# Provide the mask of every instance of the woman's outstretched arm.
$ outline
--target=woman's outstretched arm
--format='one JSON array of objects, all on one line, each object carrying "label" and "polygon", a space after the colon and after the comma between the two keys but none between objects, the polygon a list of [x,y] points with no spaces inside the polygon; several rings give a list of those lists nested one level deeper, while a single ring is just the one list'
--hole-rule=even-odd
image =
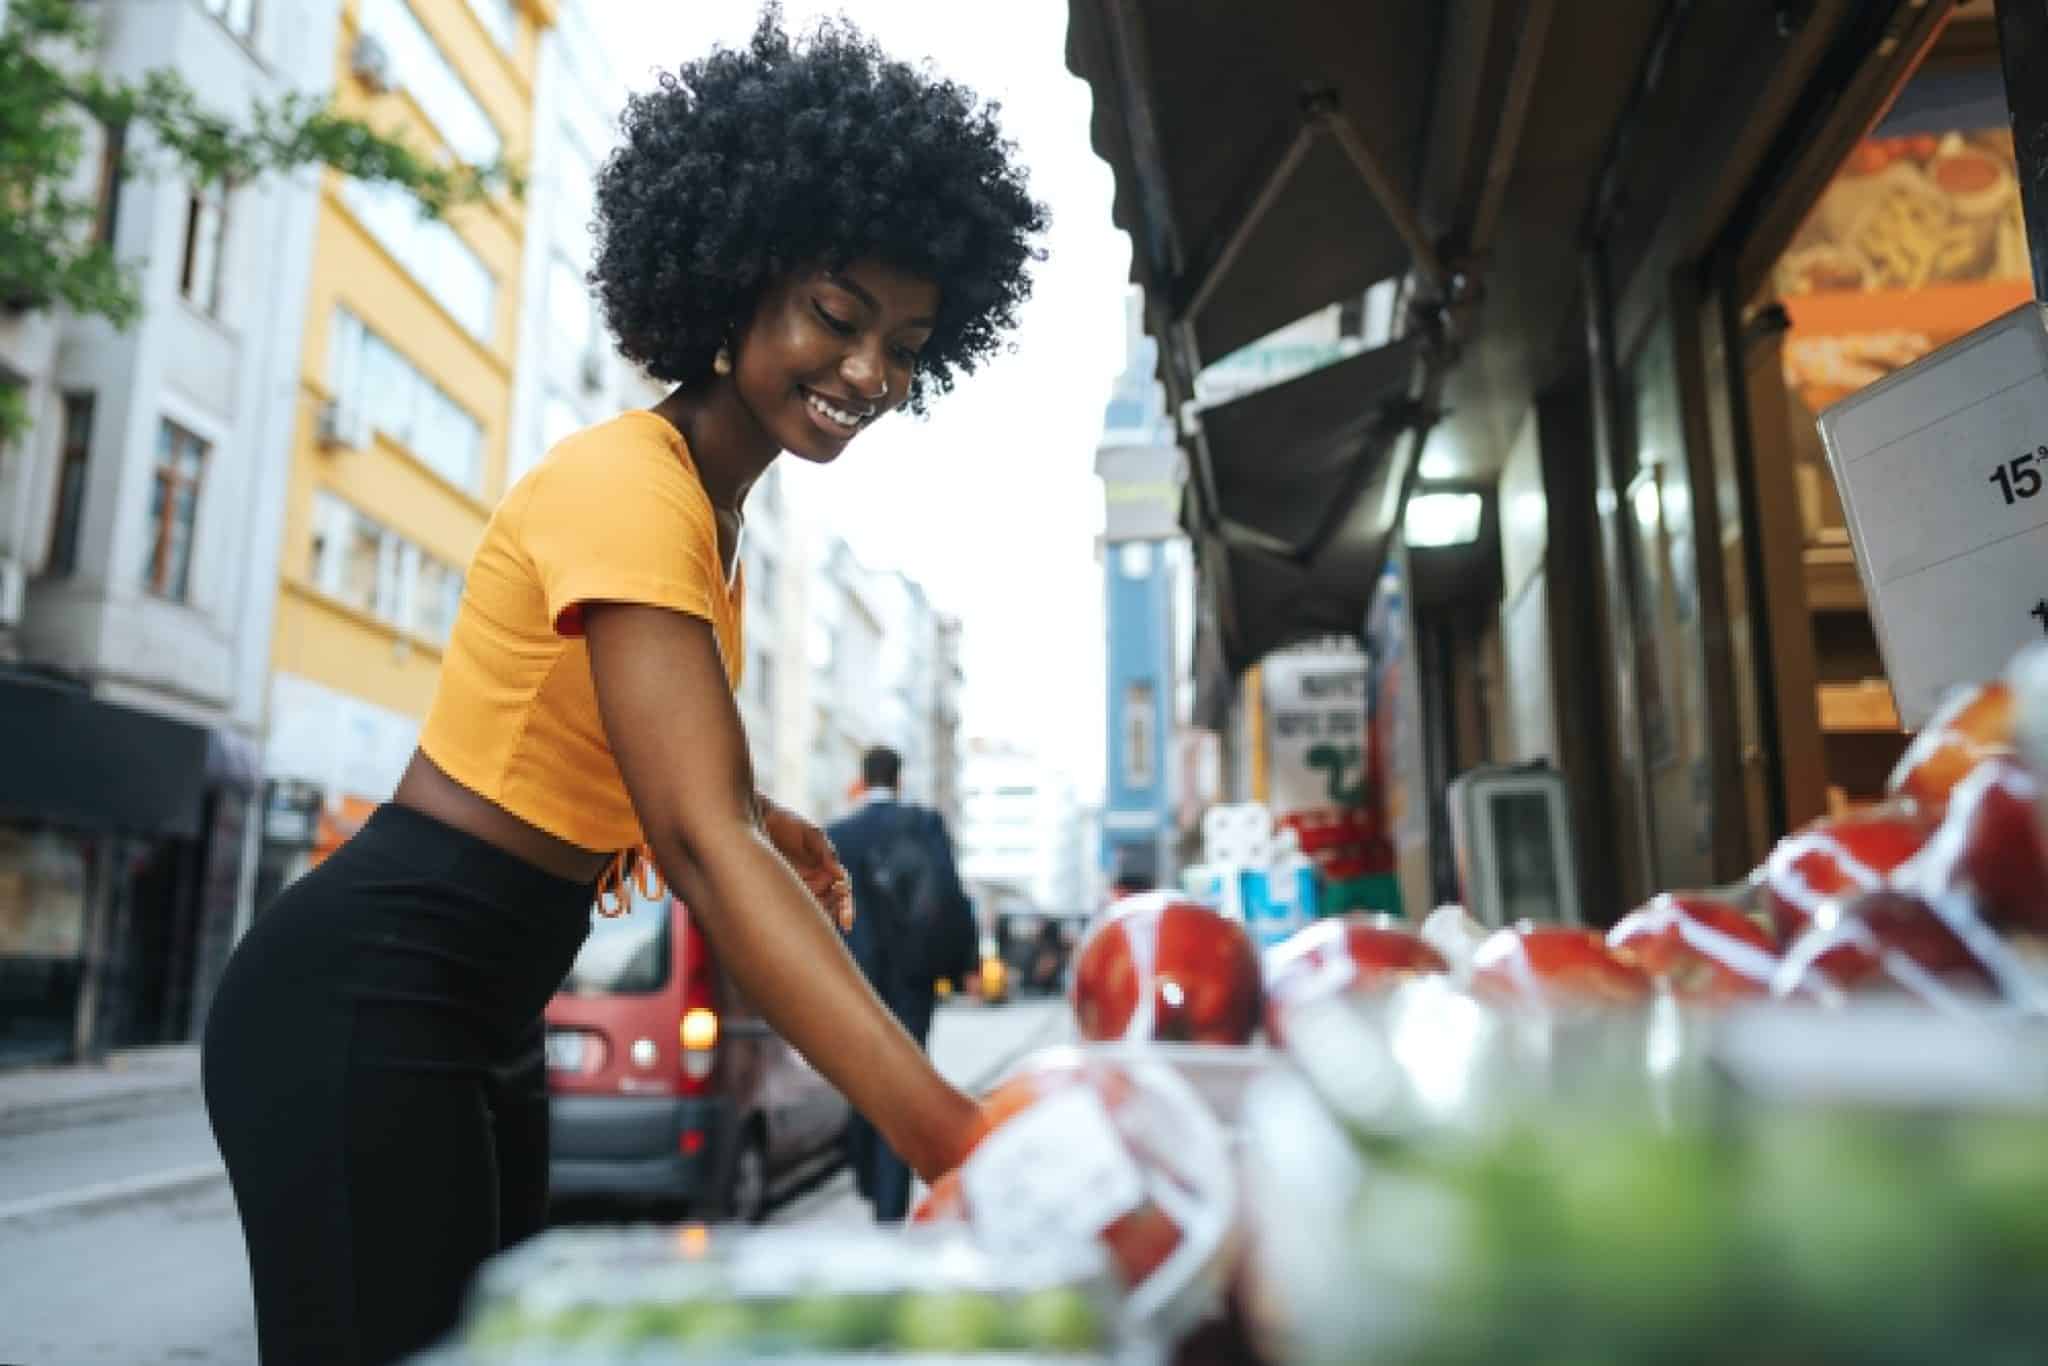
[{"label": "woman's outstretched arm", "polygon": [[585,605],[585,629],[602,723],[657,863],[717,948],[722,962],[770,1025],[861,1111],[914,1170],[929,1181],[957,1164],[982,1131],[978,1105],[944,1080],[871,989],[815,899],[773,846],[761,822],[744,734],[711,624],[682,612],[621,602]]}]

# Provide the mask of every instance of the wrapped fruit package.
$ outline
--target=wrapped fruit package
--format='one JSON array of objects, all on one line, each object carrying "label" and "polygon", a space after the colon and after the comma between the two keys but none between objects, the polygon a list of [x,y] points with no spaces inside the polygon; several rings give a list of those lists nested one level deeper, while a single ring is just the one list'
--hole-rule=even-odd
[{"label": "wrapped fruit package", "polygon": [[1150,893],[1125,899],[1091,926],[1076,953],[1071,998],[1081,1037],[1091,1040],[1153,1039],[1164,1042],[1240,1044],[1251,1040],[1260,1021],[1262,990],[1259,958],[1244,925],[1226,913],[1170,893]]},{"label": "wrapped fruit package", "polygon": [[1496,932],[1479,946],[1472,959],[1471,985],[1474,992],[1491,999],[1538,1005],[1559,1001],[1594,1002],[1625,1006],[1648,1003],[1654,992],[1653,980],[1634,962],[1615,952],[1598,932],[1562,926],[1525,923]]},{"label": "wrapped fruit package", "polygon": [[1124,1359],[1125,1340],[1115,1318],[1116,1286],[1101,1254],[1087,1244],[1063,1243],[989,1257],[958,1229],[889,1230],[862,1226],[732,1230],[645,1226],[552,1230],[487,1263],[472,1292],[459,1333],[442,1358],[472,1366],[523,1366],[630,1361],[651,1366],[705,1360],[738,1363],[803,1359],[909,1363],[971,1354],[995,1362],[1109,1363]]},{"label": "wrapped fruit package", "polygon": [[[2035,1360],[2048,1333],[2048,1185],[2048,1060],[2036,1024],[1934,1016],[1913,1007],[1857,1002],[1829,1013],[1769,1004],[1700,1016],[1708,1028],[1687,1042],[1713,1087],[1702,1106],[1668,1117],[1597,1101],[1600,1090],[1523,1089],[1482,1126],[1445,1107],[1449,1126],[1364,1124],[1328,1103],[1320,1081],[1276,1074],[1251,1108],[1244,1173],[1256,1289],[1246,1302],[1261,1346],[1291,1362],[1478,1363],[1504,1361],[1797,1361],[1815,1366],[1875,1362]],[[1496,1088],[1520,1047],[1512,1023],[1467,1029],[1437,1007],[1419,1022],[1383,1008],[1363,1015],[1350,1006],[1379,1047],[1355,1054],[1354,1070],[1396,1078],[1377,1090],[1382,1100]],[[1426,1048],[1399,1037],[1423,1026],[1467,1042]],[[1402,991],[1449,1000],[1456,995],[1419,984]]]},{"label": "wrapped fruit package", "polygon": [[1125,1291],[1123,1318],[1132,1331],[1170,1341],[1217,1308],[1237,1209],[1237,1183],[1226,1135],[1211,1109],[1172,1068],[1140,1059],[1112,1061],[1092,1056],[1084,1049],[1062,1048],[1035,1055],[985,1099],[991,1130],[956,1173],[940,1180],[913,1214],[913,1224],[963,1224],[986,1254],[999,1260],[1045,1247],[1097,1248],[1106,1253]]},{"label": "wrapped fruit package", "polygon": [[1317,922],[1264,954],[1265,1024],[1268,1039],[1277,1044],[1284,1041],[1286,1013],[1302,1001],[1333,992],[1383,990],[1411,977],[1450,974],[1450,966],[1442,955],[1418,936],[1386,916],[1349,915]]},{"label": "wrapped fruit package", "polygon": [[1704,893],[1664,894],[1617,923],[1605,939],[1610,950],[1668,987],[1679,999],[1698,1004],[1714,1005],[1767,997],[1780,967],[1776,941],[1756,920],[1730,900]]}]

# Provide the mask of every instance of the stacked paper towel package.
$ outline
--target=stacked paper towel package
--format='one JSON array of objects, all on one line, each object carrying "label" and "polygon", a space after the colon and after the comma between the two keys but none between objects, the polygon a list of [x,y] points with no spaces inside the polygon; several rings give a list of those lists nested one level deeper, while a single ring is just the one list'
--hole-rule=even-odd
[{"label": "stacked paper towel package", "polygon": [[1315,863],[1302,851],[1296,830],[1285,825],[1277,829],[1265,806],[1248,803],[1211,807],[1203,816],[1203,862],[1184,868],[1182,889],[1189,895],[1242,921],[1260,947],[1280,943],[1320,915],[1321,879]]}]

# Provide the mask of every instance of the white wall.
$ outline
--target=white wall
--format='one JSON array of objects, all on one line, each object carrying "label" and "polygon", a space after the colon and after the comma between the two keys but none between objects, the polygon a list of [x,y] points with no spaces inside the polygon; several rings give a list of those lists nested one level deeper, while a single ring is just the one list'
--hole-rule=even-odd
[{"label": "white wall", "polygon": [[[35,575],[46,567],[55,516],[64,391],[91,391],[95,409],[75,573],[34,578],[19,641],[29,659],[91,678],[100,695],[255,736],[262,726],[288,448],[301,396],[296,383],[317,178],[311,170],[238,189],[228,201],[219,308],[212,317],[179,296],[189,190],[137,136],[130,161],[156,170],[126,177],[118,201],[115,249],[136,268],[144,312],[136,327],[121,333],[100,320],[61,318],[42,325],[58,335],[37,404],[11,545]],[[205,105],[229,117],[291,89],[323,91],[329,80],[338,0],[266,0],[250,47],[193,3],[122,0],[104,7],[100,66],[128,80],[165,65],[177,69]],[[207,440],[187,597],[172,602],[144,591],[157,441],[165,417]]]},{"label": "white wall", "polygon": [[962,810],[958,838],[962,879],[983,889],[1001,888],[1022,896],[1039,909],[1060,912],[1088,909],[1086,813],[1077,801],[1071,780],[1026,750],[997,740],[975,739],[967,743],[961,769]]},{"label": "white wall", "polygon": [[[571,431],[658,401],[666,391],[619,356],[605,331],[595,299],[580,281],[591,265],[594,174],[616,142],[616,119],[627,91],[589,34],[586,7],[592,0],[564,0],[556,25],[542,37],[535,96],[534,147],[529,172],[528,229],[521,268],[518,366],[508,447],[508,485],[540,461],[549,445]],[[551,280],[574,278],[574,289],[551,287]],[[586,332],[589,344],[575,344],[573,334]]]}]

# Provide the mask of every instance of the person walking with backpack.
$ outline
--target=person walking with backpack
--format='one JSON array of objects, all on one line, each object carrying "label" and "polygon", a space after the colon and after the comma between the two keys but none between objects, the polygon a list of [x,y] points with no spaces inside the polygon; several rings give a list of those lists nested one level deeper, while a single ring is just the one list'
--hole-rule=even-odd
[{"label": "person walking with backpack", "polygon": [[[900,801],[901,755],[878,745],[863,756],[857,810],[829,827],[828,834],[849,874],[856,913],[846,935],[851,954],[881,998],[920,1047],[927,1045],[936,1002],[935,981],[970,972],[979,953],[979,935],[971,904],[959,880],[950,838],[938,813]],[[872,1203],[878,1222],[897,1222],[907,1214],[911,1185],[909,1168],[867,1121],[856,1113],[849,1126],[846,1153],[860,1193]]]}]

